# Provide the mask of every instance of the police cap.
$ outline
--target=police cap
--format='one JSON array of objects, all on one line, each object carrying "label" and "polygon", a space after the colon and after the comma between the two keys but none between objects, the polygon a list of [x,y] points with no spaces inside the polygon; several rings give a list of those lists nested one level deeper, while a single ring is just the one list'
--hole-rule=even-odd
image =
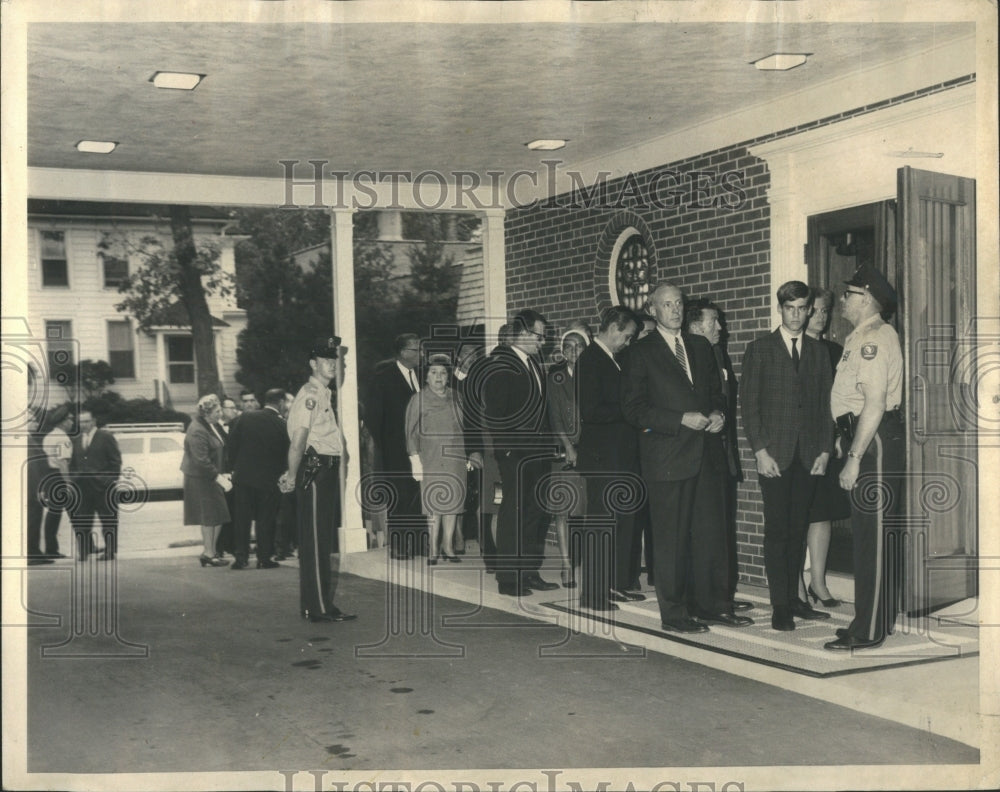
[{"label": "police cap", "polygon": [[310,359],[324,358],[335,359],[339,357],[339,350],[341,343],[341,338],[338,336],[333,336],[317,339],[313,345],[310,352]]},{"label": "police cap", "polygon": [[858,267],[850,280],[845,281],[846,285],[864,288],[870,293],[884,310],[893,310],[897,304],[897,294],[881,272],[869,265],[863,265]]}]

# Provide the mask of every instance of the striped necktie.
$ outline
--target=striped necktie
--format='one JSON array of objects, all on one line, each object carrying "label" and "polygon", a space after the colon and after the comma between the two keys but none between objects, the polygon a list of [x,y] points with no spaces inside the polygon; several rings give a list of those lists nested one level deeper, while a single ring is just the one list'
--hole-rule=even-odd
[{"label": "striped necktie", "polygon": [[675,338],[675,347],[674,352],[689,381],[693,384],[693,381],[687,359],[684,345],[679,334]]}]

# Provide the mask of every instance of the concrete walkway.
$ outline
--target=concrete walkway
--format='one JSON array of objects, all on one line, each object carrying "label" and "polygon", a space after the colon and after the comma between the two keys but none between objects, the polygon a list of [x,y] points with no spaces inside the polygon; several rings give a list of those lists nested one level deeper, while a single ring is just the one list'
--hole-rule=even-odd
[{"label": "concrete walkway", "polygon": [[[837,705],[787,688],[783,679],[760,680],[613,640],[575,634],[545,618],[518,613],[515,601],[488,595],[483,606],[384,583],[372,570],[385,567],[384,550],[347,558],[352,571],[371,565],[367,576],[342,575],[338,604],[361,615],[357,622],[315,626],[297,617],[297,572],[293,561],[268,571],[200,568],[191,548],[160,552],[156,558],[123,553],[118,565],[60,563],[27,571],[28,620],[40,626],[24,629],[27,642],[27,770],[46,788],[77,788],[78,774],[197,773],[189,788],[286,788],[286,780],[295,787],[315,788],[307,769],[332,773],[318,788],[331,788],[332,779],[421,777],[449,787],[460,779],[510,773],[546,788],[570,788],[582,778],[627,779],[634,786],[696,778],[774,789],[770,766],[786,766],[798,789],[865,767],[921,766],[921,777],[954,781],[976,773],[977,747],[851,709],[867,696],[857,677],[844,678],[855,689]],[[118,610],[74,614],[72,602],[104,602],[104,590],[118,602]],[[156,788],[178,788],[179,777],[142,776]],[[959,666],[975,678],[975,659],[934,664]],[[85,789],[105,788],[103,775],[86,775]],[[539,767],[563,773],[556,784]]]}]

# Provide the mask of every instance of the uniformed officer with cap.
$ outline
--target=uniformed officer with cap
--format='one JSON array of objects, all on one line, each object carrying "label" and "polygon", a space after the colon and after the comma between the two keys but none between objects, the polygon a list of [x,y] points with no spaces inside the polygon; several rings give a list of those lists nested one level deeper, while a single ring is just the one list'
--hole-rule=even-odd
[{"label": "uniformed officer with cap", "polygon": [[339,622],[354,619],[355,615],[342,612],[333,604],[339,561],[331,568],[330,554],[337,551],[337,532],[341,518],[339,469],[345,443],[332,404],[341,338],[335,336],[319,340],[311,349],[309,363],[313,375],[298,392],[289,410],[287,425],[290,441],[287,472],[279,483],[285,492],[294,487],[297,499],[301,615],[313,622]]},{"label": "uniformed officer with cap", "polygon": [[853,493],[851,498],[855,597],[855,616],[849,627],[837,631],[837,639],[824,644],[827,650],[848,651],[880,646],[895,624],[899,579],[899,542],[892,538],[900,526],[891,524],[901,506],[903,473],[905,469],[905,438],[901,411],[903,362],[897,332],[882,319],[896,309],[896,293],[882,274],[867,264],[857,270],[842,293],[842,316],[855,327],[845,340],[844,351],[836,371],[831,393],[831,411],[838,427],[840,450],[846,460],[839,478],[841,487]]}]

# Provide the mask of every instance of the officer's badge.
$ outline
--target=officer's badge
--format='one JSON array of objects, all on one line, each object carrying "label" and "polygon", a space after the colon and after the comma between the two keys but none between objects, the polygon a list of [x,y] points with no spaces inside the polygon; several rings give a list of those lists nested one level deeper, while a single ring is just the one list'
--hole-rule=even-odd
[{"label": "officer's badge", "polygon": [[316,404],[316,400],[312,398],[307,398],[305,403],[307,409],[311,411],[315,408]]},{"label": "officer's badge", "polygon": [[866,343],[861,348],[861,355],[864,360],[871,360],[875,358],[877,354],[877,345],[873,343]]}]

